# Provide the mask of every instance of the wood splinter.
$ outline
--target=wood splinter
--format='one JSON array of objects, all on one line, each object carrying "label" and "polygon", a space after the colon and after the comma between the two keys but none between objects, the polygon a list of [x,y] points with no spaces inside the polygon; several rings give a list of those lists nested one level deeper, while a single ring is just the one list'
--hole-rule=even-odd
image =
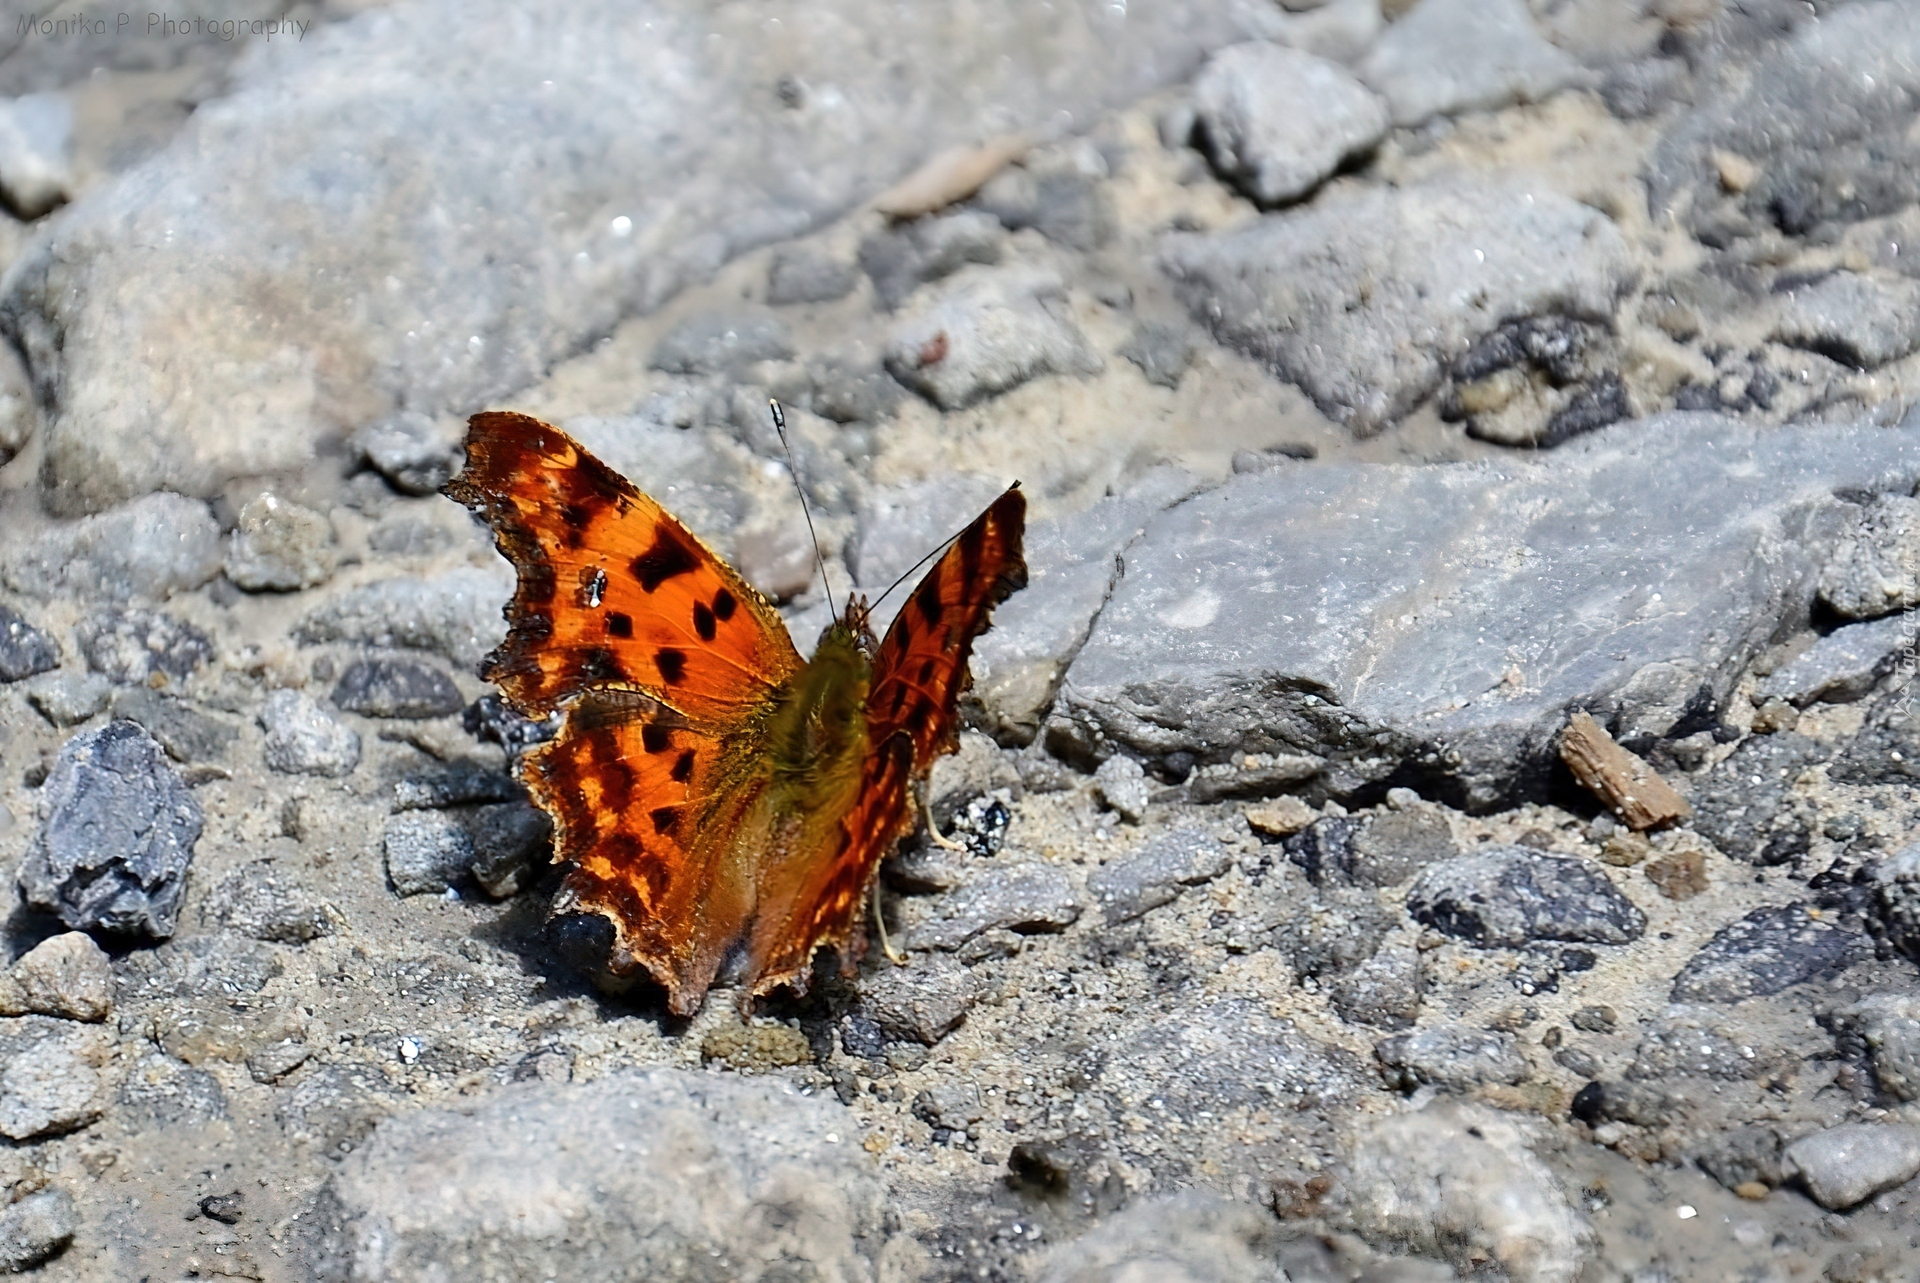
[{"label": "wood splinter", "polygon": [[1641,758],[1618,745],[1586,711],[1574,711],[1560,740],[1560,754],[1580,784],[1602,799],[1631,830],[1642,831],[1663,827],[1692,817],[1691,805]]}]

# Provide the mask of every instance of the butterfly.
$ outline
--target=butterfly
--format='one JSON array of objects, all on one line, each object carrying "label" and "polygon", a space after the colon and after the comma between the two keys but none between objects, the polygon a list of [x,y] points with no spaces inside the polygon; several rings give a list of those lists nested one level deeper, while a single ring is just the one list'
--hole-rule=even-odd
[{"label": "butterfly", "polygon": [[866,601],[854,597],[803,661],[774,606],[663,508],[557,428],[522,414],[489,411],[469,420],[464,469],[443,491],[481,516],[518,573],[505,640],[481,666],[516,712],[534,719],[565,710],[558,735],[518,761],[529,795],[555,822],[555,860],[569,865],[552,913],[598,915],[613,928],[604,970],[617,978],[651,974],[677,1016],[695,1014],[724,965],[738,965],[744,1004],[783,986],[804,994],[817,950],[832,946],[849,969],[866,944],[860,923],[878,864],[913,826],[913,801],[936,757],[957,747],[956,701],[969,682],[968,658],[994,607],[1027,582],[1022,545],[1026,501],[1016,482],[959,535],[907,598],[883,640],[872,635]]}]

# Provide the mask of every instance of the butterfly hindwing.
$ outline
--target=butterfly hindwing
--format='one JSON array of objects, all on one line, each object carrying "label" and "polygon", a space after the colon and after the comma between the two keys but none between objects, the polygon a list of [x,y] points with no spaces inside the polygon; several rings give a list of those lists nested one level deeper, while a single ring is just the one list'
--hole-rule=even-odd
[{"label": "butterfly hindwing", "polygon": [[494,411],[470,419],[466,467],[445,492],[482,515],[495,530],[497,544],[518,570],[518,587],[508,608],[509,636],[488,658],[483,675],[498,683],[518,712],[541,717],[580,691],[601,688],[638,689],[696,720],[725,723],[750,717],[802,664],[773,606],[663,509],[559,430],[528,416]]}]

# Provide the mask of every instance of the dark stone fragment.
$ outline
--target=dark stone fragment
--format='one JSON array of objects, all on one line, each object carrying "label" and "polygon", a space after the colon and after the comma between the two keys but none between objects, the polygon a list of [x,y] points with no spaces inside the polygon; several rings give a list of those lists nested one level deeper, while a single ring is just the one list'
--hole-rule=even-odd
[{"label": "dark stone fragment", "polygon": [[1671,1001],[1725,1003],[1777,993],[1791,985],[1828,978],[1874,955],[1868,938],[1810,916],[1806,904],[1757,909],[1717,932],[1682,969],[1672,984]]},{"label": "dark stone fragment", "polygon": [[1831,766],[1829,776],[1838,782],[1861,785],[1904,784],[1910,786],[1920,779],[1920,717],[1910,710],[1911,702],[1904,687],[1876,706],[1853,741]]},{"label": "dark stone fragment", "polygon": [[1414,884],[1408,894],[1407,909],[1418,922],[1485,947],[1522,945],[1535,940],[1558,940],[1581,943],[1624,944],[1643,934],[1646,918],[1595,866],[1575,857],[1549,855],[1521,847],[1494,847],[1432,865]]},{"label": "dark stone fragment", "polygon": [[202,1198],[198,1204],[200,1215],[227,1225],[234,1225],[241,1219],[244,1196],[239,1190],[223,1195],[210,1195]]},{"label": "dark stone fragment", "polygon": [[46,819],[20,867],[19,884],[29,906],[58,915],[69,928],[165,938],[173,934],[187,869],[203,824],[202,810],[157,742],[134,722],[117,720],[69,739],[46,782]]},{"label": "dark stone fragment", "polygon": [[1324,884],[1330,880],[1341,882],[1351,880],[1353,858],[1352,837],[1360,822],[1347,817],[1328,816],[1317,819],[1306,828],[1286,838],[1282,844],[1291,862],[1303,869],[1312,881]]},{"label": "dark stone fragment", "polygon": [[472,762],[456,762],[430,772],[407,777],[395,784],[393,810],[443,809],[458,806],[525,800],[525,788],[508,775]]},{"label": "dark stone fragment", "polygon": [[489,694],[481,697],[463,711],[462,722],[464,729],[477,740],[494,742],[503,746],[510,756],[516,757],[533,746],[550,740],[557,734],[561,715],[557,713],[538,721],[523,717],[513,711],[499,695]]},{"label": "dark stone fragment", "polygon": [[58,667],[60,662],[58,647],[48,635],[29,624],[23,616],[0,603],[0,682],[14,682]]},{"label": "dark stone fragment", "polygon": [[1621,1121],[1643,1126],[1656,1126],[1673,1118],[1677,1103],[1657,1088],[1638,1083],[1594,1080],[1577,1092],[1569,1109],[1573,1117],[1591,1126],[1610,1121]]},{"label": "dark stone fragment", "polygon": [[1576,1047],[1567,1046],[1556,1051],[1553,1058],[1555,1063],[1584,1078],[1594,1078],[1600,1071],[1600,1062],[1589,1053]]},{"label": "dark stone fragment", "polygon": [[876,1061],[884,1055],[888,1039],[886,1034],[878,1022],[866,1014],[856,1011],[843,1016],[839,1026],[841,1045],[847,1055]]},{"label": "dark stone fragment", "polygon": [[1785,845],[1775,846],[1777,830],[1805,832],[1805,822],[1796,818],[1789,796],[1797,776],[1824,756],[1819,744],[1803,736],[1791,732],[1751,737],[1698,781],[1691,799],[1694,810],[1693,828],[1729,857],[1755,864],[1776,863],[1792,857],[1798,839],[1788,838]]},{"label": "dark stone fragment", "polygon": [[171,679],[184,680],[213,655],[212,641],[195,626],[163,613],[136,608],[123,608],[100,612],[83,621],[76,630],[83,653],[92,669],[123,685],[144,684],[154,673],[164,673]]},{"label": "dark stone fragment", "polygon": [[332,702],[343,710],[377,718],[421,719],[447,715],[462,710],[465,701],[450,676],[440,669],[416,660],[386,657],[358,660],[348,666],[332,694]]},{"label": "dark stone fragment", "polygon": [[1594,431],[1631,416],[1632,410],[1625,386],[1617,372],[1606,371],[1549,420],[1541,441],[1541,446],[1550,448],[1562,444],[1573,437]]},{"label": "dark stone fragment", "polygon": [[1149,382],[1172,389],[1178,386],[1193,356],[1194,342],[1191,334],[1186,328],[1153,323],[1143,323],[1118,350],[1119,355],[1138,366]]},{"label": "dark stone fragment", "polygon": [[1074,1171],[1070,1156],[1061,1147],[1043,1142],[1025,1141],[1014,1144],[1009,1154],[1008,1167],[1012,1183],[1036,1193],[1057,1195],[1066,1193],[1070,1187]]},{"label": "dark stone fragment", "polygon": [[1523,365],[1542,369],[1557,385],[1578,381],[1585,372],[1583,357],[1589,345],[1591,327],[1558,315],[1512,321],[1475,342],[1454,364],[1450,373],[1458,383],[1475,382],[1501,370]]},{"label": "dark stone fragment", "polygon": [[1723,1131],[1712,1131],[1701,1137],[1704,1147],[1692,1156],[1700,1167],[1727,1189],[1736,1189],[1743,1184],[1760,1183],[1772,1188],[1782,1184],[1785,1178],[1782,1162],[1783,1139],[1773,1128],[1761,1126],[1745,1126]]},{"label": "dark stone fragment", "polygon": [[111,707],[113,717],[133,721],[147,729],[173,759],[183,764],[220,758],[238,737],[238,729],[225,721],[204,714],[186,701],[166,696],[144,687],[121,689],[114,696]]},{"label": "dark stone fragment", "polygon": [[546,928],[547,939],[557,953],[578,970],[590,973],[605,969],[615,936],[614,924],[600,913],[576,913],[560,914],[548,920]]},{"label": "dark stone fragment", "polygon": [[1577,1009],[1570,1018],[1570,1022],[1576,1028],[1587,1032],[1610,1033],[1616,1028],[1618,1017],[1614,1009],[1605,1005],[1588,1005]]},{"label": "dark stone fragment", "polygon": [[1446,818],[1438,808],[1421,808],[1387,812],[1371,816],[1350,836],[1349,874],[1354,884],[1375,887],[1398,886],[1431,865],[1457,854]]}]

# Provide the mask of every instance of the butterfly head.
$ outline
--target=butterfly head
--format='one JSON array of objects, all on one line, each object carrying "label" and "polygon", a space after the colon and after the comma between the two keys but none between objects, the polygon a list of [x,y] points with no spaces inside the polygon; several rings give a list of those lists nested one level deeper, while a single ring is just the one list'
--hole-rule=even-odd
[{"label": "butterfly head", "polygon": [[879,646],[871,627],[871,607],[864,594],[854,594],[849,597],[842,618],[834,622],[822,636],[823,643],[827,634],[839,631],[850,636],[853,643],[870,661]]}]

